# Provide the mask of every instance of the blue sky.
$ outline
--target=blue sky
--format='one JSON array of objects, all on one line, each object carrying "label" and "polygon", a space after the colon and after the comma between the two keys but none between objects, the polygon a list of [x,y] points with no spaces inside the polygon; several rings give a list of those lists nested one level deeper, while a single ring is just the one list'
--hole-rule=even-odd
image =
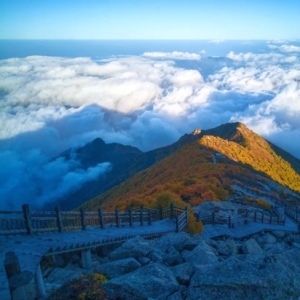
[{"label": "blue sky", "polygon": [[277,39],[300,39],[300,0],[294,0],[212,0],[192,0],[184,1],[174,0],[170,1],[158,0],[109,0],[63,0],[42,1],[38,0],[0,0],[0,39],[7,39]]}]

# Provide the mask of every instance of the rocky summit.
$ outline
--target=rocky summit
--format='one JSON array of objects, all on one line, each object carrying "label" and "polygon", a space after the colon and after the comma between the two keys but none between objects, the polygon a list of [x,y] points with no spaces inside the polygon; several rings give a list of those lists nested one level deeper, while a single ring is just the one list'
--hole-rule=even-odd
[{"label": "rocky summit", "polygon": [[[221,299],[225,300],[256,299],[300,299],[300,234],[279,231],[260,232],[243,239],[234,239],[226,237],[220,237],[216,239],[205,239],[199,235],[190,235],[184,232],[169,234],[157,239],[147,240],[140,237],[133,238],[118,246],[98,248],[93,255],[93,268],[92,272],[104,274],[108,279],[103,285],[108,299],[140,300],[147,299],[167,300]],[[56,287],[79,274],[78,256],[76,255],[69,260],[67,267],[50,269],[45,272],[47,288]]]}]

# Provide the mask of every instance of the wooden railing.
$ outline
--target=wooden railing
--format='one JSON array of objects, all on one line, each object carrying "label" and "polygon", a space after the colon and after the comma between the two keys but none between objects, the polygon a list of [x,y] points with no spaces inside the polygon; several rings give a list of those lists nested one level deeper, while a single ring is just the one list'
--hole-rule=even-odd
[{"label": "wooden railing", "polygon": [[82,209],[79,211],[62,211],[57,206],[54,211],[29,211],[29,205],[22,205],[22,211],[0,211],[0,235],[5,234],[18,234],[27,233],[27,234],[51,232],[60,232],[82,230],[92,227],[98,227],[102,228],[113,227],[136,226],[139,225],[150,224],[154,221],[162,220],[168,218],[176,218],[176,231],[180,231],[186,226],[188,215],[187,208],[183,209],[175,206],[172,204],[167,208],[151,209],[142,207],[134,209],[130,209],[121,212],[116,208],[114,212],[104,212],[101,207],[96,211],[88,212]]},{"label": "wooden railing", "polygon": [[[233,227],[237,224],[245,224],[250,221],[262,223],[281,225],[285,225],[285,217],[281,215],[277,212],[273,214],[271,213],[265,213],[260,211],[254,210],[250,210],[246,209],[238,215],[221,216],[214,212],[212,214],[200,215],[196,215],[197,219],[202,221],[203,224],[224,224],[229,226],[227,227]],[[299,217],[299,223],[300,221],[300,215]]]},{"label": "wooden railing", "polygon": [[294,209],[287,207],[285,207],[284,210],[285,214],[292,219],[299,225],[300,225],[300,211],[298,207],[294,208]]}]

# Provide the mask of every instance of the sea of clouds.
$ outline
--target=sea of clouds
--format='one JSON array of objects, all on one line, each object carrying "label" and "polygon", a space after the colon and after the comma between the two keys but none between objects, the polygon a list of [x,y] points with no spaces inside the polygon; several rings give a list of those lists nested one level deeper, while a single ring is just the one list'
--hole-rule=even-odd
[{"label": "sea of clouds", "polygon": [[[0,208],[18,208],[25,202],[38,206],[74,191],[86,182],[94,179],[109,171],[112,166],[107,162],[85,170],[75,158],[68,160],[56,157],[64,150],[84,145],[99,136],[107,142],[116,142],[132,145],[146,151],[172,143],[182,135],[190,132],[197,128],[211,128],[226,122],[240,121],[265,138],[300,158],[300,82],[294,79],[300,79],[300,47],[289,44],[268,42],[269,53],[241,53],[229,52],[226,57],[201,57],[200,53],[178,52],[146,52],[140,55],[95,60],[85,57],[71,58],[43,56],[31,56],[23,58],[13,58],[0,60]],[[218,67],[210,68],[213,63]]]}]

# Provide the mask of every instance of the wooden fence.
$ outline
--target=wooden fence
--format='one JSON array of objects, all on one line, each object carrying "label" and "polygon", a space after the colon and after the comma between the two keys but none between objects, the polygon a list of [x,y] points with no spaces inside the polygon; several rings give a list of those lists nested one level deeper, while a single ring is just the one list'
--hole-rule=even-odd
[{"label": "wooden fence", "polygon": [[284,210],[285,214],[292,219],[299,225],[300,225],[300,209],[297,207],[293,209],[289,208],[290,207],[285,207]]},{"label": "wooden fence", "polygon": [[[243,209],[238,215],[234,215],[222,216],[217,213],[213,212],[212,214],[202,215],[195,216],[199,219],[197,220],[201,220],[203,224],[224,224],[229,226],[227,227],[235,227],[235,224],[245,224],[250,221],[255,222],[280,225],[285,225],[285,217],[281,215],[277,212],[273,214],[272,213],[260,212],[262,211]],[[300,215],[299,217],[299,223],[300,221]]]},{"label": "wooden fence", "polygon": [[155,210],[142,207],[134,209],[130,209],[121,212],[116,208],[114,212],[104,212],[101,207],[97,211],[89,212],[82,209],[79,211],[62,211],[57,206],[54,211],[30,211],[29,206],[26,204],[22,206],[22,211],[0,211],[0,234],[27,234],[51,232],[60,232],[82,230],[92,227],[98,227],[103,228],[114,227],[135,226],[139,225],[150,224],[154,221],[162,220],[168,218],[176,218],[176,232],[180,231],[186,226],[188,215],[187,208],[183,209],[175,206],[172,204],[168,207]]}]

